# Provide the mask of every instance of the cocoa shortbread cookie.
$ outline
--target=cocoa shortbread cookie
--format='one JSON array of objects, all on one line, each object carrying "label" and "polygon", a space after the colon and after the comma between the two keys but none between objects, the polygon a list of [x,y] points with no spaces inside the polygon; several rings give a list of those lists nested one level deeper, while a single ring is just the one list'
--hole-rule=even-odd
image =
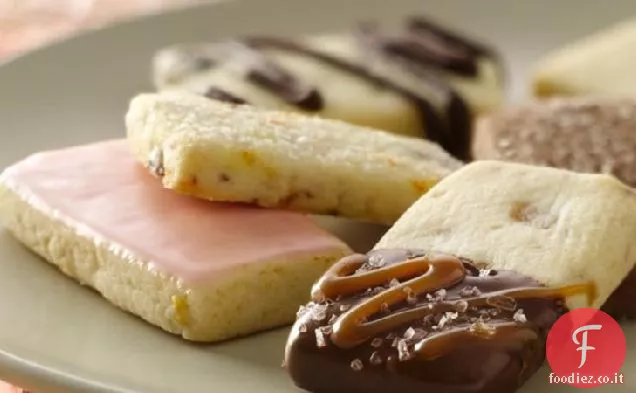
[{"label": "cocoa shortbread cookie", "polygon": [[476,128],[473,152],[475,159],[508,161],[543,166],[549,166],[567,169],[583,173],[604,173],[613,175],[630,186],[636,186],[636,99],[577,97],[579,98],[558,98],[533,102],[508,109],[482,118]]}]

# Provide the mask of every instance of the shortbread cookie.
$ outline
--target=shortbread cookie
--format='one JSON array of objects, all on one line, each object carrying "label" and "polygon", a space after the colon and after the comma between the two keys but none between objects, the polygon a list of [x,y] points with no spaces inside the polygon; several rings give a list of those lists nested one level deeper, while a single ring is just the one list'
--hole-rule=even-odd
[{"label": "shortbread cookie", "polygon": [[197,341],[218,341],[293,322],[298,305],[305,301],[312,282],[337,259],[351,252],[346,245],[314,224],[311,219],[294,213],[209,202],[179,195],[162,188],[159,182],[134,160],[125,141],[111,141],[102,143],[33,155],[5,170],[0,181],[0,220],[15,237],[69,276],[95,289],[114,304],[169,332]]},{"label": "shortbread cookie", "polygon": [[584,173],[605,173],[613,175],[632,187],[636,186],[636,100],[629,99],[576,97],[578,98],[556,98],[527,104],[485,117],[480,120],[476,129],[473,153],[474,159],[489,160],[502,160],[542,166],[558,167]]},{"label": "shortbread cookie", "polygon": [[161,176],[164,186],[179,192],[211,200],[254,203],[266,207],[286,208],[310,213],[342,216],[388,224],[393,222],[415,201],[435,183],[462,165],[438,146],[422,139],[410,138],[330,120],[288,112],[276,112],[249,106],[228,104],[185,93],[144,94],[133,99],[127,117],[128,136],[138,159],[150,166],[155,173]]},{"label": "shortbread cookie", "polygon": [[539,97],[586,95],[629,97],[636,97],[636,76],[633,71],[636,67],[636,19],[625,21],[559,49],[549,54],[536,66],[532,82],[534,93]]},{"label": "shortbread cookie", "polygon": [[532,278],[510,270],[482,270],[470,260],[447,255],[435,255],[422,250],[377,250],[365,255],[349,256],[335,264],[314,286],[312,302],[302,309],[289,337],[286,350],[286,367],[297,386],[315,393],[348,392],[380,393],[384,392],[407,393],[424,392],[447,393],[513,393],[543,364],[548,331],[564,310],[563,300],[568,294],[586,293],[592,285],[578,285],[562,288],[546,288]]},{"label": "shortbread cookie", "polygon": [[153,65],[153,80],[159,90],[185,90],[236,103],[247,103],[272,109],[300,111],[411,136],[422,136],[439,143],[451,153],[463,159],[467,157],[472,116],[493,110],[502,103],[502,89],[501,64],[494,50],[421,17],[407,20],[399,31],[392,31],[367,23],[348,33],[293,39],[255,36],[206,44],[183,44],[164,49],[156,55]]},{"label": "shortbread cookie", "polygon": [[[629,188],[609,175],[579,174],[559,169],[498,162],[482,161],[470,164],[445,179],[410,208],[376,245],[375,249],[414,248],[438,251],[469,258],[492,269],[512,270],[532,278],[547,286],[557,286],[589,281],[595,284],[597,293],[592,306],[598,308],[606,301],[632,269],[636,260],[636,194]],[[568,305],[574,307],[578,305],[573,299]]]}]

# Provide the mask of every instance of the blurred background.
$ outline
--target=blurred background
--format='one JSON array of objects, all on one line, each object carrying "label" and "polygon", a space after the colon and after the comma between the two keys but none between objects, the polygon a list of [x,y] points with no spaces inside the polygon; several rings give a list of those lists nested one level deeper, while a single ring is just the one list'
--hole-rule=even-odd
[{"label": "blurred background", "polygon": [[159,12],[169,8],[183,6],[195,3],[209,2],[214,0],[0,0],[0,60],[9,56],[16,55],[23,51],[29,50],[82,29],[96,28],[119,19],[143,14]]}]

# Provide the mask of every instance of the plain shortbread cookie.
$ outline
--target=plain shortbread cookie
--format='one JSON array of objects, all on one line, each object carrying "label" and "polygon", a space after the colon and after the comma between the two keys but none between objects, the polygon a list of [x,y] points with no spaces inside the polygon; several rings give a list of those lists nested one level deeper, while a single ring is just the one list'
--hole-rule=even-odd
[{"label": "plain shortbread cookie", "polygon": [[289,112],[277,112],[244,105],[232,105],[185,93],[142,94],[132,100],[126,119],[129,139],[137,158],[162,177],[164,186],[179,192],[211,200],[254,203],[264,207],[285,208],[309,213],[335,215],[391,224],[414,202],[433,185],[462,165],[436,145],[424,140],[399,136],[338,121],[305,116]]},{"label": "plain shortbread cookie", "polygon": [[599,308],[633,268],[636,256],[636,196],[632,190],[609,175],[577,174],[564,170],[498,162],[483,161],[470,164],[442,181],[410,208],[377,244],[374,249],[421,249],[439,251],[469,258],[495,269],[513,270],[531,277],[548,286],[556,286],[591,281],[596,284],[598,293],[592,307]]}]

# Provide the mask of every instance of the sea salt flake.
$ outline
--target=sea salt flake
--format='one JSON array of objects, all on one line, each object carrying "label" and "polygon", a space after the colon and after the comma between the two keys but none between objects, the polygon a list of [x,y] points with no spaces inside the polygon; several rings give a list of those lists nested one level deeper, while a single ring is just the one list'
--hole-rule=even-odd
[{"label": "sea salt flake", "polygon": [[399,340],[397,344],[398,356],[399,360],[402,361],[410,360],[411,359],[413,355],[406,340]]},{"label": "sea salt flake", "polygon": [[467,287],[462,288],[460,291],[459,295],[466,298],[479,296],[481,293],[477,287],[465,286]]},{"label": "sea salt flake", "polygon": [[380,354],[376,351],[374,351],[370,357],[369,362],[374,365],[378,365],[382,364],[383,360]]},{"label": "sea salt flake", "polygon": [[491,275],[492,270],[488,269],[483,269],[485,270],[480,270],[479,275],[479,277],[487,277]]},{"label": "sea salt flake", "polygon": [[404,332],[403,337],[406,339],[412,339],[415,334],[415,329],[411,327],[410,327]]},{"label": "sea salt flake", "polygon": [[377,337],[372,340],[371,345],[374,348],[380,348],[383,344],[384,340],[381,338],[380,338]]},{"label": "sea salt flake", "polygon": [[400,283],[397,279],[393,278],[389,283],[389,286],[392,287],[398,286]]},{"label": "sea salt flake", "polygon": [[319,321],[326,319],[327,312],[327,307],[323,305],[318,305],[313,308],[312,315],[312,319]]},{"label": "sea salt flake", "polygon": [[315,329],[314,333],[315,333],[316,340],[316,344],[318,348],[322,348],[327,346],[325,338],[323,333],[321,329]]},{"label": "sea salt flake", "polygon": [[360,359],[356,359],[351,362],[350,367],[355,371],[360,371],[365,367]]},{"label": "sea salt flake", "polygon": [[435,293],[436,300],[443,301],[445,298],[447,294],[447,292],[445,289],[441,289],[436,292]]},{"label": "sea salt flake", "polygon": [[437,326],[439,329],[443,329],[447,323],[448,323],[457,318],[458,314],[454,312],[447,312],[442,315],[442,316],[438,322]]},{"label": "sea salt flake", "polygon": [[523,309],[518,309],[513,316],[513,320],[516,322],[521,323],[527,323],[527,319]]},{"label": "sea salt flake", "polygon": [[339,307],[340,312],[344,312],[348,311],[351,307],[350,305],[345,304],[341,304]]},{"label": "sea salt flake", "polygon": [[480,318],[481,319],[477,319],[470,327],[469,330],[472,332],[482,335],[490,335],[494,333],[495,329],[494,327],[484,323],[484,320]]},{"label": "sea salt flake", "polygon": [[414,341],[418,341],[422,339],[427,336],[427,332],[424,330],[420,328],[409,328],[404,334],[404,338],[408,340]]}]

